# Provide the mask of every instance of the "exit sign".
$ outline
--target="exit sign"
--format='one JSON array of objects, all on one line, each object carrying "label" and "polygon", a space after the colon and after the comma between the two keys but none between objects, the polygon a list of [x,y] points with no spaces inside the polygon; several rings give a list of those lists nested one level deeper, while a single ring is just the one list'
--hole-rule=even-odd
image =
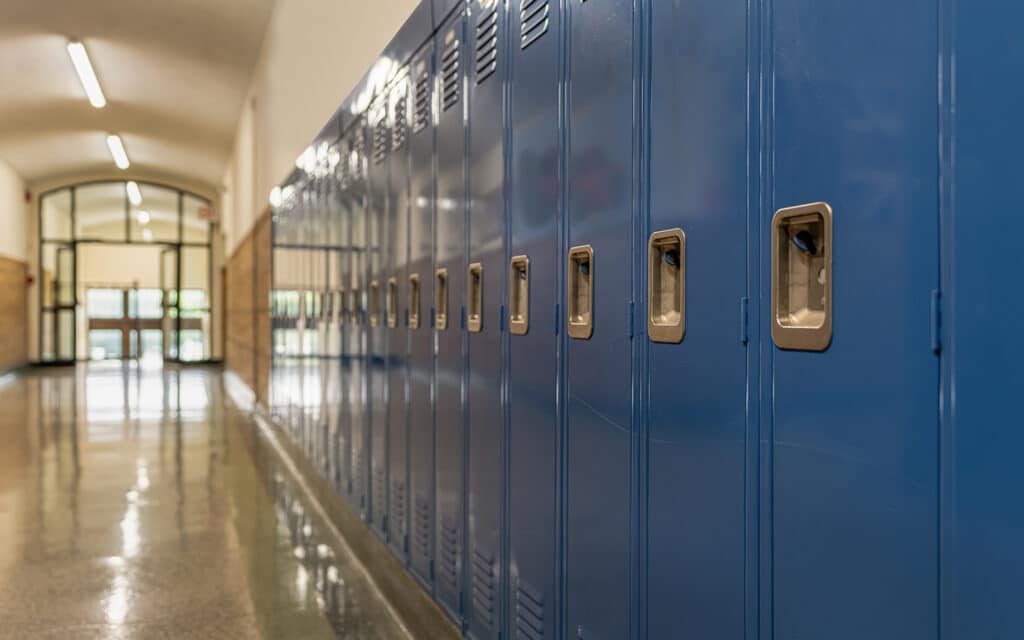
[{"label": "exit sign", "polygon": [[216,208],[211,205],[203,205],[198,208],[198,219],[206,221],[216,221],[218,216]]}]

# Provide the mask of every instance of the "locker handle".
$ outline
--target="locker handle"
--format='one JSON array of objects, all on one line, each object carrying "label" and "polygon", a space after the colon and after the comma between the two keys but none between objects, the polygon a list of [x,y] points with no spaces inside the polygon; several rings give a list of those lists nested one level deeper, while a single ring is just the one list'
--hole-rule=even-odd
[{"label": "locker handle", "polygon": [[648,336],[653,343],[681,343],[685,333],[685,264],[686,240],[684,232],[678,228],[655,232],[650,236],[648,250]]},{"label": "locker handle", "polygon": [[386,310],[386,319],[388,328],[396,328],[398,323],[397,321],[398,315],[397,306],[398,286],[396,277],[393,277],[388,280],[385,304]]},{"label": "locker handle", "polygon": [[779,349],[810,351],[825,351],[832,340],[832,244],[833,210],[827,203],[820,202],[781,209],[772,218],[772,338]]},{"label": "locker handle", "polygon": [[483,303],[483,269],[481,263],[474,263],[469,265],[468,270],[468,297],[469,307],[467,317],[467,327],[469,332],[474,333],[479,333],[482,331],[483,321],[482,313]]},{"label": "locker handle", "polygon": [[522,255],[511,258],[509,276],[510,280],[509,287],[510,295],[509,318],[510,334],[515,335],[527,335],[529,328],[529,302],[530,268],[528,256]]},{"label": "locker handle", "polygon": [[357,287],[351,290],[350,295],[350,300],[349,311],[351,322],[353,326],[360,326],[362,320],[361,317],[361,290]]},{"label": "locker handle", "polygon": [[379,298],[379,281],[373,280],[370,285],[369,307],[370,323],[370,327],[377,327],[380,319]]},{"label": "locker handle", "polygon": [[419,329],[420,325],[420,278],[418,274],[411,274],[409,278],[408,322],[409,329]]},{"label": "locker handle", "polygon": [[435,279],[435,326],[438,331],[445,331],[448,325],[447,321],[448,315],[448,272],[446,268],[441,268],[436,270]]},{"label": "locker handle", "polygon": [[569,336],[574,339],[589,340],[593,334],[594,262],[594,251],[591,245],[574,246],[568,253],[567,319]]}]

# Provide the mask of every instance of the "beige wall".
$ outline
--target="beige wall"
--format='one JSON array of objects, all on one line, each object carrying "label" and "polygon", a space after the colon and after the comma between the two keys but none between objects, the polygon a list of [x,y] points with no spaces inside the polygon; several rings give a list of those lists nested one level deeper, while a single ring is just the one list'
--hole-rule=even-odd
[{"label": "beige wall", "polygon": [[29,232],[29,208],[24,199],[25,183],[17,173],[7,164],[0,159],[0,255],[24,262],[29,258],[30,239]]},{"label": "beige wall", "polygon": [[30,252],[30,209],[24,200],[25,185],[20,176],[5,162],[0,161],[0,330],[0,373],[24,364],[27,359],[29,293],[30,289],[26,282],[28,271],[27,263]]},{"label": "beige wall", "polygon": [[227,254],[232,254],[268,201],[270,190],[288,175],[298,157],[373,63],[416,6],[418,0],[278,0],[250,89],[250,96],[240,118],[234,153],[223,180],[226,191],[222,204],[224,211]]}]

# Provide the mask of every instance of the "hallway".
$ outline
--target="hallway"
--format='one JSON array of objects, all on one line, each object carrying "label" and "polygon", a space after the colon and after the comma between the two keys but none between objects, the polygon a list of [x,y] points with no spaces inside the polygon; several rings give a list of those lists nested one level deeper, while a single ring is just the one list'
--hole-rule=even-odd
[{"label": "hallway", "polygon": [[155,639],[228,638],[407,638],[362,569],[322,531],[284,472],[277,468],[255,424],[226,398],[219,368],[149,368],[117,362],[31,370],[23,375],[0,377],[0,621],[0,638]]}]

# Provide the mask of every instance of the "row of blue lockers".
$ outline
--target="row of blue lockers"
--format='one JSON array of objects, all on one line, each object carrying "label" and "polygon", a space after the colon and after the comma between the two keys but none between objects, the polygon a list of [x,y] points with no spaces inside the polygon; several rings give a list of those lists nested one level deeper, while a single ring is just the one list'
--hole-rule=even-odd
[{"label": "row of blue lockers", "polygon": [[274,211],[275,363],[270,400],[281,417],[298,406],[295,434],[344,495],[469,638],[893,639],[1024,638],[1024,495],[1021,319],[1024,227],[1020,198],[1024,52],[1017,33],[1024,5],[946,0],[823,2],[812,0],[476,0],[423,3],[283,182]]}]

